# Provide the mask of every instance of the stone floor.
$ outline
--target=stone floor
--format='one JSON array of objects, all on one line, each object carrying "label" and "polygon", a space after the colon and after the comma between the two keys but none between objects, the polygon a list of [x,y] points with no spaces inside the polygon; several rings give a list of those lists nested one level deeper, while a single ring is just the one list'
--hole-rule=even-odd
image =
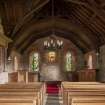
[{"label": "stone floor", "polygon": [[47,97],[46,104],[44,105],[62,105],[62,98],[60,94],[48,94]]}]

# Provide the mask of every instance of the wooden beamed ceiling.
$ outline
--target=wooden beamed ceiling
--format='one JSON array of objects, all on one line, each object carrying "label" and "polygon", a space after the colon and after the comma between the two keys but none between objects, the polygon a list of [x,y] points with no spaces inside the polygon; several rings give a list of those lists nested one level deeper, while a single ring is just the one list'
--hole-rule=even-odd
[{"label": "wooden beamed ceiling", "polygon": [[[40,34],[42,32],[46,30],[50,30],[50,35],[52,32],[51,33],[52,28],[56,27],[55,28],[56,32],[58,29],[61,30],[66,31],[64,32],[69,32],[70,34],[70,35],[68,34],[70,36],[68,36],[71,41],[72,37],[78,37],[75,39],[77,43],[81,40],[81,43],[83,43],[85,47],[85,45],[86,45],[88,49],[89,50],[91,46],[91,49],[95,48],[95,45],[94,47],[92,43],[93,41],[94,40],[89,41],[91,40],[84,34],[86,34],[86,30],[85,29],[80,27],[80,25],[78,26],[79,25],[74,25],[74,23],[70,23],[72,22],[67,20],[68,19],[61,19],[57,18],[53,20],[51,19],[46,19],[42,21],[43,20],[34,23],[34,22],[26,28],[25,26],[25,29],[27,29],[27,31],[23,31],[23,30],[21,31],[26,33],[21,33],[22,36],[25,36],[23,37],[18,37],[18,41],[16,38],[15,41],[14,46],[19,46],[17,47],[18,49],[20,45],[21,46],[20,48],[26,44],[23,43],[28,43],[28,41],[30,38],[37,37],[36,34]],[[71,38],[71,32],[72,33],[74,33],[72,36]],[[65,33],[64,36],[66,39]],[[80,37],[80,39],[77,38]],[[76,44],[75,42],[74,44]],[[20,33],[19,34],[20,36]],[[88,33],[87,34],[88,36]],[[29,37],[30,36],[32,37]]]},{"label": "wooden beamed ceiling", "polygon": [[13,40],[11,44],[11,48],[16,48],[18,51],[23,52],[29,48],[36,40],[43,37],[48,36],[51,34],[51,30],[54,29],[57,36],[59,36],[70,40],[79,48],[84,52],[87,52],[94,49],[104,44],[105,44],[105,4],[104,0],[53,0],[54,6],[54,13],[52,17],[52,0],[0,0],[0,13],[5,34]]},{"label": "wooden beamed ceiling", "polygon": [[[60,31],[59,29],[55,31],[56,36],[63,37],[61,38],[69,39],[78,47],[84,52],[85,52],[90,49],[90,47],[82,42],[82,41],[79,40],[80,41],[75,41],[78,40],[78,37],[76,37],[74,33],[71,32],[67,32],[67,30],[65,34],[65,31],[63,33],[61,29]],[[23,52],[29,48],[30,47],[29,44],[32,45],[36,40],[36,39],[50,36],[52,31],[51,30],[49,31],[50,30],[46,31],[45,33],[45,31],[41,33],[36,33],[36,35],[34,35],[28,40],[30,41],[24,41],[24,42],[20,48],[19,47],[19,51]]]}]

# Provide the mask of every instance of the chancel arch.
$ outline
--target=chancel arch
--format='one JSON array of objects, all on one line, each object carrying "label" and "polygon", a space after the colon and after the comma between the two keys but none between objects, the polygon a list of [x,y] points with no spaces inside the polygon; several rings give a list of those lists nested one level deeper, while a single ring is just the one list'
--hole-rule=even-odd
[{"label": "chancel arch", "polygon": [[[24,56],[22,57],[27,58],[25,57],[29,56],[29,64],[27,61],[27,63],[29,66],[29,71],[35,71],[40,73],[40,80],[43,81],[58,81],[67,80],[66,73],[69,72],[74,71],[78,68],[79,69],[81,69],[83,64],[84,60],[82,60],[78,59],[83,57],[83,52],[76,46],[70,41],[62,37],[56,35],[52,36],[52,35],[50,36],[43,37],[39,39],[38,39],[24,52]],[[36,70],[31,69],[36,65],[33,65],[33,61],[35,56],[37,56],[37,65],[39,68]],[[67,71],[66,65],[68,63],[70,63],[69,66],[71,66],[71,70],[68,70]],[[67,61],[66,56],[70,57],[71,54],[71,62],[65,62]],[[58,43],[58,45],[56,45],[54,44]],[[57,46],[59,45],[63,45],[61,46]],[[69,52],[70,54],[67,53]],[[55,75],[56,72],[56,77]],[[27,67],[26,69],[28,69]],[[69,45],[71,46],[68,46]],[[69,59],[70,61],[70,58]]]},{"label": "chancel arch", "polygon": [[[85,44],[84,45],[83,48],[85,47],[88,51],[89,47],[88,49],[89,45],[91,48],[94,47],[94,43],[93,45],[92,42],[88,37],[88,33],[86,29],[84,29],[84,27],[76,25],[72,22],[67,20],[68,19],[56,18],[53,20],[50,18],[51,19],[46,19],[40,20],[35,23],[35,21],[31,22],[29,26],[26,25],[24,28],[25,29],[22,29],[19,33],[18,32],[16,36],[18,36],[18,41],[16,37],[14,40],[15,40],[13,44],[13,46],[19,46],[20,46],[20,49],[19,47],[16,47],[21,51],[23,48],[19,45],[21,45],[21,43],[23,47],[27,46],[23,44],[27,41],[26,40],[28,41],[26,42],[28,42],[30,38],[31,38],[32,41],[33,39],[35,36],[35,35],[32,34],[36,33],[36,37],[38,36],[37,34],[39,33],[40,36],[40,32],[42,32],[44,30],[50,30],[51,28],[51,31],[54,25],[55,29],[61,29],[63,31],[64,29],[66,34],[66,32],[70,32],[70,31],[76,35],[71,37],[74,37],[74,39],[80,37],[81,43]],[[87,42],[82,40],[88,40]],[[91,42],[91,47],[90,45]],[[28,36],[32,36],[30,37]],[[25,38],[25,42],[24,40]]]}]

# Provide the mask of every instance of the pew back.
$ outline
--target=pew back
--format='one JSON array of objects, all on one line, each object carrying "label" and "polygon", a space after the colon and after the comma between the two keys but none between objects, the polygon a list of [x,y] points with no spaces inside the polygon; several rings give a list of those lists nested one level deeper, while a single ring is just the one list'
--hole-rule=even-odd
[{"label": "pew back", "polygon": [[1,98],[0,96],[0,105],[37,105],[36,102],[35,97],[34,99],[32,98],[21,98],[17,97],[17,98],[12,97],[8,97],[8,99],[4,98]]},{"label": "pew back", "polygon": [[27,83],[29,84],[23,83],[12,83],[0,85],[0,98],[4,98],[2,97],[7,98],[9,96],[10,97],[14,97],[12,96],[19,98],[17,97],[26,98],[32,98],[32,97],[36,98],[37,104],[38,105],[42,105],[43,103],[45,92],[45,85],[42,83],[37,83],[39,82],[35,83]]},{"label": "pew back", "polygon": [[69,105],[105,105],[105,97],[97,97],[93,96],[95,97],[76,97],[72,98],[72,102],[70,103],[73,103]]},{"label": "pew back", "polygon": [[87,97],[96,96],[104,96],[105,98],[105,84],[101,83],[91,82],[76,82],[78,83],[74,82],[76,83],[70,82],[63,82],[62,85],[62,89],[63,103],[65,105],[70,105],[71,101],[71,100],[75,95],[75,97],[80,96],[86,97],[89,96]]}]

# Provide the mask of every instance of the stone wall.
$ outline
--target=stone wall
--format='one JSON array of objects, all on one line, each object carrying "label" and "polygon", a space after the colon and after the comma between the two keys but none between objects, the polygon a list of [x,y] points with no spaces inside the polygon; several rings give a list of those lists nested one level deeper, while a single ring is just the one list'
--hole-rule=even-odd
[{"label": "stone wall", "polygon": [[92,51],[87,53],[84,55],[85,63],[87,64],[85,64],[88,69],[89,67],[88,68],[89,64],[88,65],[89,61],[89,57],[91,54],[92,58],[92,65],[93,69],[96,69],[97,67],[97,59],[96,52],[94,51]]},{"label": "stone wall", "polygon": [[[16,72],[18,70],[23,70],[24,69],[23,66],[23,60],[22,55],[15,50],[12,50],[10,55],[9,56],[11,60],[10,59],[9,61],[7,57],[6,67],[6,71],[9,72]],[[16,59],[16,63],[15,61]],[[16,66],[16,67],[15,68],[15,66]]]},{"label": "stone wall", "polygon": [[[69,51],[73,54],[74,58],[74,66],[76,66],[72,69],[75,70],[80,70],[84,68],[84,55],[78,47],[73,44],[73,43],[66,39],[59,37],[55,37],[62,40],[63,40],[64,44],[64,45],[63,49],[58,51],[57,49],[57,58],[55,63],[51,64],[47,62],[46,61],[45,55],[45,51],[43,47],[43,42],[46,38],[47,37],[43,38],[42,38],[38,40],[34,43],[28,48],[27,49],[23,54],[20,54],[15,50],[12,51],[10,56],[12,59],[12,61],[11,62],[7,62],[7,70],[5,71],[11,72],[15,71],[14,68],[14,57],[17,57],[18,63],[17,61],[18,65],[18,70],[29,70],[29,59],[30,53],[32,53],[34,51],[39,53],[40,55],[40,71],[42,78],[45,78],[42,80],[67,80],[67,73],[65,69],[65,56],[67,52],[68,51]],[[43,67],[43,65],[48,65],[45,67]],[[53,69],[55,70],[52,70]],[[55,74],[57,75],[54,75]]]},{"label": "stone wall", "polygon": [[[79,48],[75,46],[72,42],[66,39],[59,37],[55,37],[58,39],[59,39],[63,40],[64,44],[64,45],[63,49],[59,50],[56,51],[57,55],[57,58],[55,62],[51,64],[46,61],[46,57],[45,52],[48,52],[44,50],[43,41],[46,40],[46,36],[45,38],[42,38],[38,40],[34,43],[33,42],[32,46],[27,49],[23,55],[24,60],[23,61],[24,69],[29,70],[29,56],[32,51],[38,52],[40,55],[40,70],[43,79],[44,78],[46,80],[52,80],[50,79],[54,80],[55,79],[59,81],[60,80],[65,80],[67,79],[66,74],[67,76],[67,73],[65,69],[66,68],[65,65],[65,56],[68,51],[69,51],[73,54],[75,63],[74,66],[76,66],[72,69],[74,70],[78,70],[83,69],[84,65],[84,57],[83,53],[79,50]],[[57,78],[56,76],[56,79],[55,76],[53,75],[55,71],[56,73]],[[43,67],[43,65],[48,65],[45,67]],[[54,70],[49,69],[51,68],[54,68]],[[43,75],[44,73],[46,76],[46,77]],[[44,69],[46,68],[47,70]]]},{"label": "stone wall", "polygon": [[98,56],[95,50],[92,51],[85,54],[85,59],[87,63],[88,61],[89,54],[90,55],[94,56],[93,57],[93,69],[96,69],[97,74],[97,78],[99,78],[96,80],[103,82],[105,82],[105,45],[104,45],[100,47],[100,50]]},{"label": "stone wall", "polygon": [[100,46],[100,60],[99,58],[100,64],[100,68],[99,75],[100,79],[99,77],[100,81],[105,82],[105,46],[104,44],[101,48]]}]

